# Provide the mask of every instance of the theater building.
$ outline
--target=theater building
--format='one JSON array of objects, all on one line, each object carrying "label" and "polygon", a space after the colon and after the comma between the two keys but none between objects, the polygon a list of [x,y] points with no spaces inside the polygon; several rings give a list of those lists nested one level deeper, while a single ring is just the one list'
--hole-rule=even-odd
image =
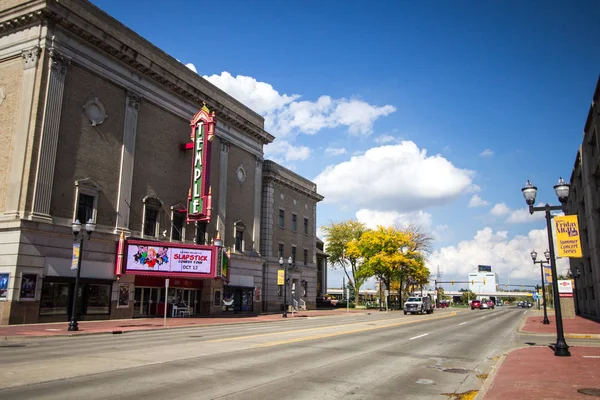
[{"label": "theater building", "polygon": [[[127,318],[166,315],[173,317],[282,310],[283,298],[277,283],[278,257],[293,257],[287,301],[312,307],[316,302],[318,278],[316,224],[316,207],[321,198],[314,183],[263,157],[263,147],[276,138],[264,130],[264,119],[87,1],[7,0],[0,4],[0,324],[17,324],[68,320],[74,299],[79,320]],[[94,232],[83,240],[83,247],[75,252],[72,226],[75,220],[94,223]],[[81,258],[80,281],[75,294],[78,253]]]}]

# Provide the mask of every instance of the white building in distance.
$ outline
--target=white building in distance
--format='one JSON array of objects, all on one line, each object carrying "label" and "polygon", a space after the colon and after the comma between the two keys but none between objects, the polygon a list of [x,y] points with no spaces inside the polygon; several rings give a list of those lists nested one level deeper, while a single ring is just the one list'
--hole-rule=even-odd
[{"label": "white building in distance", "polygon": [[497,273],[491,271],[491,266],[479,265],[478,268],[478,272],[469,273],[468,282],[468,289],[472,292],[478,295],[482,294],[486,294],[495,293],[497,290],[497,285],[499,281],[499,278]]}]

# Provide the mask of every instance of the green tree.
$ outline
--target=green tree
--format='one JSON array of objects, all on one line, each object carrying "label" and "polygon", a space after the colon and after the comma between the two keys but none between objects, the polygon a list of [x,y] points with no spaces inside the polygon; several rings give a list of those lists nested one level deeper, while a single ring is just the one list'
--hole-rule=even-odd
[{"label": "green tree", "polygon": [[368,277],[363,274],[361,270],[362,264],[362,258],[360,253],[357,249],[357,244],[364,233],[368,230],[364,224],[354,220],[349,220],[337,223],[332,222],[328,225],[321,227],[327,247],[326,250],[329,256],[328,259],[329,265],[334,269],[342,269],[348,279],[348,284],[352,286],[354,291],[357,305],[359,304],[359,298],[360,288]]},{"label": "green tree", "polygon": [[446,296],[442,287],[438,287],[438,296],[439,300],[448,300],[449,298],[449,296]]},{"label": "green tree", "polygon": [[463,292],[461,296],[461,303],[469,305],[469,301],[473,300],[476,298],[476,294],[471,291],[467,290]]}]

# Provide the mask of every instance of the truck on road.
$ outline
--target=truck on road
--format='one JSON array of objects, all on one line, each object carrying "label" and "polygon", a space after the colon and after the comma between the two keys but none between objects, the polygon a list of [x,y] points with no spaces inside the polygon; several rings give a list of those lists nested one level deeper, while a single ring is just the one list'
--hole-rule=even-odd
[{"label": "truck on road", "polygon": [[420,297],[409,297],[405,303],[403,308],[405,316],[408,313],[429,314],[433,313],[433,303],[430,295],[426,296]]}]

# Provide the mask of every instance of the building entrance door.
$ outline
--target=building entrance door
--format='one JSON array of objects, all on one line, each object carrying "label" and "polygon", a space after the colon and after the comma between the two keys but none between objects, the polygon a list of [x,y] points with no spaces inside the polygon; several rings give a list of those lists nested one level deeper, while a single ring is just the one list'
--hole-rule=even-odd
[{"label": "building entrance door", "polygon": [[161,292],[161,288],[142,287],[136,287],[134,297],[134,317],[140,317],[157,316],[157,303],[161,302],[160,294]]}]

